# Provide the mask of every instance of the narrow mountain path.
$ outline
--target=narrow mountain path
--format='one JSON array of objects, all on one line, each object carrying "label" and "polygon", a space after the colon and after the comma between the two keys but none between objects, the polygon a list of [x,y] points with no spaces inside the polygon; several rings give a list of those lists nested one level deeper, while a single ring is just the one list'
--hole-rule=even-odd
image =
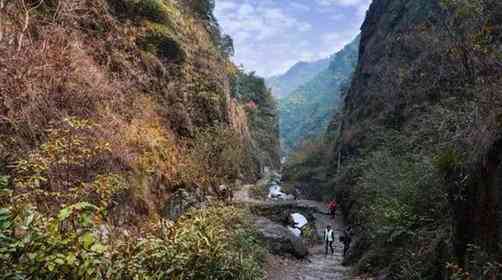
[{"label": "narrow mountain path", "polygon": [[322,240],[323,231],[327,225],[331,225],[335,231],[335,240],[334,244],[335,250],[335,255],[326,255],[325,250],[324,243],[320,241],[309,249],[310,255],[304,260],[287,260],[283,258],[275,257],[270,257],[267,269],[267,279],[272,280],[337,280],[350,279],[350,268],[342,266],[343,258],[343,244],[338,241],[343,231],[344,226],[342,221],[340,215],[333,221],[328,215],[322,214],[314,214],[317,231]]},{"label": "narrow mountain path", "polygon": [[[296,205],[300,208],[307,207],[316,209],[314,214],[317,233],[320,238],[318,242],[308,249],[310,254],[305,260],[299,260],[272,255],[267,258],[266,279],[271,280],[339,280],[350,279],[350,268],[342,266],[343,258],[343,244],[339,241],[339,237],[343,234],[344,224],[341,214],[339,212],[334,222],[328,214],[328,208],[322,203],[315,201],[306,200],[274,201],[266,200],[266,201],[254,199],[249,195],[249,190],[252,186],[246,185],[234,194],[234,198],[238,203],[265,205]],[[325,255],[324,243],[322,239],[323,232],[327,225],[331,225],[335,231],[335,240],[334,245],[335,251],[335,255]]]},{"label": "narrow mountain path", "polygon": [[250,194],[250,189],[255,185],[243,185],[239,190],[234,192],[234,201],[238,202],[247,203],[251,202],[252,203],[261,203],[266,201],[259,200],[252,198]]}]

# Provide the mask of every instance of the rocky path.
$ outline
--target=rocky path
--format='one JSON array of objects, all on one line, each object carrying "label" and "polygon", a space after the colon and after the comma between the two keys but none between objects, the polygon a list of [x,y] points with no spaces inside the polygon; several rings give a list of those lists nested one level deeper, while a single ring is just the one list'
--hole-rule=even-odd
[{"label": "rocky path", "polygon": [[235,198],[238,202],[252,205],[271,206],[293,206],[299,208],[305,208],[316,209],[314,214],[317,233],[322,241],[323,230],[330,224],[335,230],[335,240],[334,244],[335,250],[335,255],[325,255],[324,243],[321,241],[309,248],[309,256],[303,260],[297,260],[289,258],[272,255],[268,257],[266,271],[267,275],[266,279],[273,280],[339,280],[350,279],[350,268],[342,266],[343,258],[343,244],[337,240],[343,231],[344,224],[340,213],[334,221],[327,215],[328,210],[324,204],[319,202],[306,200],[278,201],[268,201],[258,200],[251,198],[248,191],[251,186],[244,186],[240,191],[236,192]]},{"label": "rocky path", "polygon": [[245,185],[241,187],[240,190],[234,192],[234,201],[246,203],[249,202],[256,203],[260,203],[265,201],[262,201],[251,198],[250,193],[250,188],[251,188],[255,185]]},{"label": "rocky path", "polygon": [[[325,256],[324,244],[320,242],[309,249],[311,255],[306,259],[301,261],[291,260],[273,256],[269,257],[267,271],[267,279],[272,280],[337,280],[350,279],[350,268],[342,266],[343,258],[343,244],[339,242],[335,241],[335,254]],[[334,223],[327,215],[321,214],[315,214],[316,221],[316,227],[320,236],[322,236],[322,231],[327,225],[331,225],[335,230],[336,240],[338,239],[343,230],[343,221],[337,218]]]}]

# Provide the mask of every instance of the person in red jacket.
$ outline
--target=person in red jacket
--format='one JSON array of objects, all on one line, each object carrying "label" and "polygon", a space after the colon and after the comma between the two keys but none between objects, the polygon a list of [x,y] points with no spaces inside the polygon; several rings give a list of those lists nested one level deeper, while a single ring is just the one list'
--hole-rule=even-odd
[{"label": "person in red jacket", "polygon": [[336,208],[337,208],[337,204],[335,200],[332,200],[329,204],[328,206],[329,212],[333,219],[335,218]]}]

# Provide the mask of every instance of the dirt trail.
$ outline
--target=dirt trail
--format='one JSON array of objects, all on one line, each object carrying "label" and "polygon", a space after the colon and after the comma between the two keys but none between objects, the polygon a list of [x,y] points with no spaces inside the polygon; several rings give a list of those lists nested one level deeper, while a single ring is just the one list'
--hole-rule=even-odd
[{"label": "dirt trail", "polygon": [[305,260],[299,261],[286,259],[279,257],[272,256],[268,258],[267,279],[272,280],[336,280],[351,279],[350,274],[350,268],[342,266],[343,258],[343,244],[337,241],[344,230],[343,221],[339,218],[335,219],[334,223],[329,216],[322,214],[315,214],[316,221],[315,221],[318,234],[322,237],[322,231],[327,225],[331,225],[335,230],[335,254],[326,256],[325,253],[324,243],[320,242],[309,249],[311,255]]},{"label": "dirt trail", "polygon": [[273,280],[338,280],[351,279],[349,267],[342,266],[343,258],[343,244],[337,240],[343,232],[344,224],[340,213],[334,221],[327,215],[328,211],[327,207],[322,203],[314,201],[305,200],[283,201],[264,201],[251,198],[249,194],[249,190],[252,186],[248,185],[236,192],[234,198],[239,202],[254,204],[293,204],[304,205],[318,209],[314,215],[317,233],[322,241],[323,230],[330,224],[335,230],[335,240],[334,244],[335,250],[335,255],[325,255],[324,243],[320,241],[309,249],[310,254],[308,258],[304,260],[297,260],[276,256],[268,256],[267,263],[266,271],[267,275],[266,279]]}]

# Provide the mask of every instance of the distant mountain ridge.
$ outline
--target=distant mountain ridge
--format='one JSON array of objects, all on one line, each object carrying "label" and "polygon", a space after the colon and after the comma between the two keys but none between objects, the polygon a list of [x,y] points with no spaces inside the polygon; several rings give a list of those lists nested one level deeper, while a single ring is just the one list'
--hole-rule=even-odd
[{"label": "distant mountain ridge", "polygon": [[293,92],[306,83],[312,79],[321,72],[329,67],[330,62],[332,59],[332,57],[328,57],[323,59],[311,62],[306,62],[302,61],[297,63],[289,69],[286,73],[268,78],[266,81],[267,86],[272,89],[272,94],[278,99],[286,97]]},{"label": "distant mountain ridge", "polygon": [[317,75],[299,87],[293,92],[286,97],[279,99],[280,129],[281,142],[283,151],[287,152],[295,147],[304,139],[321,135],[326,129],[340,106],[342,99],[341,98],[344,86],[349,84],[356,65],[358,60],[358,53],[360,36],[357,36],[354,40],[337,53],[330,57],[330,62],[326,68],[321,70]]}]

